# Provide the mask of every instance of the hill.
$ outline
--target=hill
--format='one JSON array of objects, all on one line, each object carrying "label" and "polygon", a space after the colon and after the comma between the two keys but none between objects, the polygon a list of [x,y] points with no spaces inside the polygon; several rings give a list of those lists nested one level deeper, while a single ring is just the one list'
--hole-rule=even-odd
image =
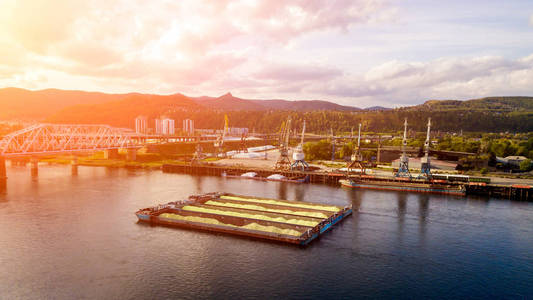
[{"label": "hill", "polygon": [[218,98],[204,97],[195,98],[195,101],[199,104],[208,108],[216,110],[231,111],[253,111],[276,110],[305,111],[323,110],[344,111],[359,111],[362,109],[355,107],[345,106],[330,102],[321,100],[297,100],[293,101],[277,99],[275,100],[262,100],[246,99],[235,97],[230,93],[228,93]]},{"label": "hill", "polygon": [[41,120],[63,108],[74,105],[81,104],[89,104],[104,103],[109,101],[122,99],[133,94],[108,94],[97,92],[74,91],[53,89],[49,89],[37,91],[33,91],[16,88],[2,88],[0,91],[0,119],[5,120],[15,119],[30,120]]},{"label": "hill", "polygon": [[427,100],[424,104],[410,107],[411,110],[427,110],[440,111],[463,110],[487,111],[500,112],[527,111],[533,111],[533,97],[515,96],[517,97],[488,97],[463,101],[457,100]]},{"label": "hill", "polygon": [[21,119],[63,123],[80,123],[95,124],[99,123],[132,128],[137,115],[146,115],[149,119],[149,127],[153,127],[153,119],[162,115],[166,115],[176,120],[176,127],[180,127],[181,120],[188,118],[195,120],[195,128],[221,128],[224,123],[224,115],[228,114],[231,127],[247,127],[258,132],[277,132],[281,123],[290,115],[295,129],[301,128],[304,119],[308,121],[307,127],[310,132],[319,132],[328,133],[330,128],[337,132],[348,132],[359,123],[363,123],[365,131],[394,131],[401,130],[404,118],[408,118],[410,128],[419,131],[425,130],[428,116],[432,118],[435,130],[445,131],[522,132],[533,132],[533,97],[490,97],[463,101],[453,100],[430,100],[420,105],[392,109],[373,107],[362,110],[325,101],[250,100],[235,97],[229,93],[217,98],[207,96],[192,98],[181,94],[167,95],[135,94],[111,94],[74,91],[51,90],[33,91],[12,88],[0,90],[0,119]]},{"label": "hill", "polygon": [[179,112],[189,112],[202,109],[196,102],[188,97],[181,94],[177,94],[165,96],[145,94],[135,94],[126,97],[120,100],[95,104],[83,104],[66,107],[46,119],[47,122],[58,123],[99,124],[108,124],[113,126],[126,127],[132,127],[137,116],[144,115],[151,119],[164,115],[171,116]]},{"label": "hill", "polygon": [[217,98],[203,97],[195,99],[198,104],[210,109],[228,111],[236,110],[257,111],[265,110],[266,108],[262,105],[258,103],[255,103],[252,101],[235,97],[230,93],[224,95]]}]

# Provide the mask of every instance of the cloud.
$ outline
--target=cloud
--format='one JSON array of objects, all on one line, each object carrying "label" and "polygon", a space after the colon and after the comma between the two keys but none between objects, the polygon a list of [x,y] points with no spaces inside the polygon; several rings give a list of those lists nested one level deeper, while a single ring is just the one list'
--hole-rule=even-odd
[{"label": "cloud", "polygon": [[328,80],[338,76],[342,75],[342,71],[333,67],[310,65],[284,64],[277,63],[273,64],[269,63],[264,63],[261,70],[253,74],[254,78],[263,80],[286,81],[299,81],[322,80]]},{"label": "cloud", "polygon": [[529,23],[532,27],[533,25],[533,14],[532,14],[529,19]]},{"label": "cloud", "polygon": [[[353,25],[370,22],[386,11],[383,1],[379,0],[336,1],[302,0],[275,1],[265,0],[225,0],[217,1],[199,0],[165,1],[120,0],[116,1],[96,0],[58,0],[52,5],[47,0],[3,0],[0,4],[0,54],[1,74],[20,77],[39,71],[52,73],[61,72],[80,79],[89,78],[93,83],[105,77],[111,81],[140,80],[161,80],[160,86],[181,87],[188,85],[197,85],[196,90],[202,87],[214,87],[215,82],[241,82],[249,72],[233,73],[234,69],[270,50],[283,47],[292,40],[313,32],[332,30],[345,32]],[[258,70],[256,79],[248,81],[248,87],[278,76],[278,80],[302,80],[327,79],[339,75],[341,71],[335,68],[294,65],[284,69],[283,63]],[[258,69],[257,65],[248,63],[249,70]],[[0,84],[9,84],[13,79],[0,80]],[[151,88],[142,86],[139,90]]]},{"label": "cloud", "polygon": [[416,104],[428,99],[467,99],[495,95],[525,95],[533,93],[533,54],[526,57],[512,60],[496,56],[486,56],[466,58],[441,58],[426,62],[402,62],[395,60],[384,63],[369,70],[363,75],[351,75],[312,85],[305,90],[316,93],[323,91],[331,96],[352,97],[356,102],[358,98],[373,99],[398,106],[409,104]]},{"label": "cloud", "polygon": [[[283,1],[261,0],[191,0],[171,1],[115,0],[56,0],[52,6],[47,0],[1,0],[0,5],[0,86],[76,88],[120,92],[134,91],[168,93],[180,92],[196,95],[217,95],[231,90],[236,96],[262,98],[325,99],[358,106],[415,104],[430,98],[472,98],[489,95],[533,94],[533,54],[522,58],[508,58],[491,49],[493,43],[478,50],[470,39],[454,40],[447,31],[443,36],[416,27],[408,21],[392,24],[400,13],[405,21],[414,16],[384,0],[291,0]],[[496,40],[495,44],[515,45],[513,41],[522,40],[527,44],[527,36],[519,35],[515,40]],[[530,50],[527,46],[508,56],[515,57]],[[435,39],[451,41],[443,44],[434,45]],[[474,31],[476,37],[490,36],[480,31]],[[368,28],[366,35],[360,35],[359,28]],[[475,49],[470,53],[459,53],[463,49]],[[418,45],[422,52],[411,53]],[[446,47],[453,48],[454,53],[448,54]],[[413,18],[412,23],[425,24]]]}]

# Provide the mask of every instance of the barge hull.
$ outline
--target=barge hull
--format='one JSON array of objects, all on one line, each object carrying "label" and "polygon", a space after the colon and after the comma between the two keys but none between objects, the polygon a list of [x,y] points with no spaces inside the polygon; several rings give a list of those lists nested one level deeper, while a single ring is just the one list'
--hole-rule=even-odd
[{"label": "barge hull", "polygon": [[139,218],[139,221],[147,222],[153,224],[158,224],[189,229],[195,229],[204,231],[224,233],[227,234],[245,236],[256,238],[279,241],[284,242],[295,244],[304,244],[307,240],[301,241],[297,238],[292,238],[288,236],[284,236],[280,235],[276,236],[272,236],[262,233],[254,232],[250,230],[243,229],[239,229],[228,227],[212,224],[184,221],[180,221],[174,220],[158,217],[152,217],[151,220],[145,221],[147,220],[143,218]]},{"label": "barge hull", "polygon": [[353,188],[357,188],[379,190],[394,191],[415,192],[420,193],[439,194],[444,195],[463,196],[467,195],[465,190],[457,190],[441,188],[421,187],[413,187],[408,185],[408,183],[402,186],[385,185],[368,183],[347,182],[342,180],[341,182],[342,186]]},{"label": "barge hull", "polygon": [[[295,244],[306,245],[327,231],[352,213],[352,206],[338,206],[298,201],[293,201],[237,195],[228,193],[210,193],[196,196],[190,196],[187,200],[172,202],[162,205],[141,209],[135,213],[140,222],[223,233]],[[229,201],[242,204],[242,208],[229,207],[225,208],[208,205],[210,200],[219,201]],[[254,210],[260,207],[278,207],[283,211],[277,212]],[[298,212],[303,213],[320,213],[322,217],[294,215]],[[251,206],[249,210],[246,206]]]}]

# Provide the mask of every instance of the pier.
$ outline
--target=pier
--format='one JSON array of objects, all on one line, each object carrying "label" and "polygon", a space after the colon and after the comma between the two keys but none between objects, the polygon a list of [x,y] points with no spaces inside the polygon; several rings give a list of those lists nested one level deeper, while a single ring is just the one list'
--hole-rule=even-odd
[{"label": "pier", "polygon": [[[287,177],[298,177],[309,176],[309,183],[339,185],[339,180],[346,178],[346,174],[342,172],[305,172],[293,170],[282,171],[270,169],[251,168],[232,166],[220,166],[209,164],[194,165],[180,164],[165,164],[162,168],[163,172],[170,173],[177,173],[197,175],[222,176],[223,173],[228,172],[241,174],[249,172],[256,172],[259,176],[266,177],[275,174],[280,174]],[[533,201],[533,187],[529,185],[515,184],[504,185],[498,184],[487,184],[474,182],[468,183],[449,182],[451,184],[464,185],[467,195],[476,195],[524,201]],[[395,182],[401,181],[406,179],[399,179],[392,176],[385,178],[380,178],[380,180]],[[360,179],[364,181],[366,179],[375,179],[375,177],[362,175]]]}]

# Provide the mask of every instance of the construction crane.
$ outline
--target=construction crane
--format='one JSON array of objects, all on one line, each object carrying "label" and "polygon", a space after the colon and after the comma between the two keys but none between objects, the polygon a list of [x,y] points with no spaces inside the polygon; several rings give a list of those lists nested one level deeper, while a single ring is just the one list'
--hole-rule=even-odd
[{"label": "construction crane", "polygon": [[431,170],[429,154],[430,140],[430,138],[431,118],[428,118],[427,129],[427,134],[424,146],[425,148],[425,153],[424,157],[421,158],[421,172],[419,176],[417,177],[422,178],[431,179],[432,175],[431,174]]},{"label": "construction crane", "polygon": [[300,166],[302,171],[305,171],[309,166],[307,162],[305,160],[305,155],[303,149],[305,131],[306,127],[306,123],[304,119],[303,125],[300,144],[297,146],[293,154],[293,159],[294,161],[291,166],[291,170],[294,169],[298,168]]},{"label": "construction crane", "polygon": [[291,168],[291,162],[289,156],[289,143],[291,127],[291,120],[290,115],[286,122],[281,124],[279,139],[279,150],[280,156],[276,162],[275,169],[280,170],[286,170]]},{"label": "construction crane", "polygon": [[348,175],[354,173],[365,174],[366,172],[366,167],[362,159],[361,151],[360,150],[361,128],[362,124],[360,122],[359,124],[357,144],[357,145],[353,152],[351,156],[351,161],[347,167],[347,173]]},{"label": "construction crane", "polygon": [[399,167],[398,172],[394,175],[397,177],[406,177],[410,178],[412,177],[409,171],[409,159],[406,153],[407,139],[407,118],[405,118],[404,127],[404,134],[402,144],[402,154],[400,158]]},{"label": "construction crane", "polygon": [[225,122],[223,131],[217,138],[217,139],[214,144],[215,152],[215,157],[219,157],[219,155],[225,156],[225,152],[223,151],[224,139],[229,128],[228,125],[229,123],[227,115],[224,116]]}]

